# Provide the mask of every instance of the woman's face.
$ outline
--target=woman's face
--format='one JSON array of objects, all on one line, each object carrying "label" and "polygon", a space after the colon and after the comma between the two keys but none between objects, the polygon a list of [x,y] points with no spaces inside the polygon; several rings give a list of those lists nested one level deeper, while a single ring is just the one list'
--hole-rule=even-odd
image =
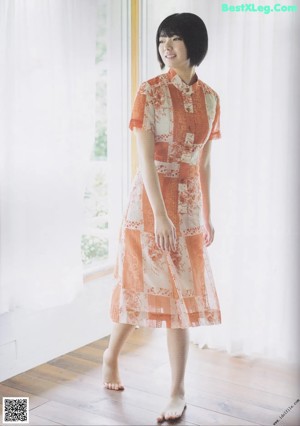
[{"label": "woman's face", "polygon": [[190,62],[187,56],[187,50],[184,42],[182,38],[176,35],[169,37],[164,35],[159,37],[159,52],[162,59],[165,65],[171,68],[185,68],[190,66]]}]

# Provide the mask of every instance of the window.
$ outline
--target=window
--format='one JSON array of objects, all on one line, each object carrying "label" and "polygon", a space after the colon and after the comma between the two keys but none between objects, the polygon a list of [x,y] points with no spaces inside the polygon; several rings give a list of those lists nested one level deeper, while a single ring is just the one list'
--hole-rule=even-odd
[{"label": "window", "polygon": [[85,228],[81,238],[82,258],[85,275],[97,272],[112,266],[115,261],[117,242],[124,204],[127,194],[129,176],[128,175],[128,125],[127,121],[128,111],[128,79],[127,60],[128,56],[127,35],[127,17],[126,4],[120,0],[96,0],[98,4],[96,50],[95,64],[96,68],[96,82],[95,141],[89,167],[88,180],[85,191]]}]

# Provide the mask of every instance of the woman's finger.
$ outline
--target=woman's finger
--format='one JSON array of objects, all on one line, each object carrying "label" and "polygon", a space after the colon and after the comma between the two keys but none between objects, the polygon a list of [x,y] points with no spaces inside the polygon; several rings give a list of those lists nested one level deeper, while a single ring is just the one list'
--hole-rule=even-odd
[{"label": "woman's finger", "polygon": [[214,238],[214,229],[210,229],[212,230],[207,230],[204,237],[205,239],[205,245],[208,246],[213,242]]},{"label": "woman's finger", "polygon": [[173,251],[176,251],[176,242],[177,244],[176,238],[177,240],[176,233],[176,229],[177,228],[173,227],[172,232],[172,247]]},{"label": "woman's finger", "polygon": [[173,229],[172,228],[172,232],[170,236],[169,237],[169,250],[176,251],[176,231],[175,234]]},{"label": "woman's finger", "polygon": [[166,235],[165,238],[165,249],[169,251],[171,247],[172,241],[171,237],[168,235]]},{"label": "woman's finger", "polygon": [[160,235],[159,234],[155,234],[155,242],[159,249],[160,247],[161,249],[160,244],[161,244],[160,239]]},{"label": "woman's finger", "polygon": [[172,235],[171,237],[168,235],[160,235],[160,240],[159,238],[160,245],[160,249],[165,250],[171,251],[170,250],[173,246],[172,239]]},{"label": "woman's finger", "polygon": [[155,234],[155,242],[158,247],[162,250],[171,250],[176,251],[176,229],[173,225],[171,228],[163,233],[159,232]]}]

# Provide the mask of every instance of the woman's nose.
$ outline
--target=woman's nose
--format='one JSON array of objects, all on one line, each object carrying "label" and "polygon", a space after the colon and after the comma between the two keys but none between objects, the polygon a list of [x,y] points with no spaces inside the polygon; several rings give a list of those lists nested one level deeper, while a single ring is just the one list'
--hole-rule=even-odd
[{"label": "woman's nose", "polygon": [[172,47],[172,40],[171,39],[167,39],[165,43],[165,48],[167,49],[171,47]]}]

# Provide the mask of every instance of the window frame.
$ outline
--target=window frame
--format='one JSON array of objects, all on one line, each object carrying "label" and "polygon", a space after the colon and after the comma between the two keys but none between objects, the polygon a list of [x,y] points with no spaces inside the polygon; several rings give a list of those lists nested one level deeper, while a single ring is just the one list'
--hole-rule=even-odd
[{"label": "window frame", "polygon": [[129,33],[131,11],[128,3],[121,0],[108,0],[108,21],[107,42],[109,46],[107,57],[108,64],[107,81],[107,154],[108,172],[107,176],[108,188],[109,225],[108,229],[109,251],[108,259],[96,266],[84,268],[83,279],[85,283],[112,272],[116,258],[117,252],[118,240],[122,217],[127,199],[131,176],[131,157],[130,136],[128,128],[128,118],[130,113],[131,101],[130,60],[131,53]]}]

